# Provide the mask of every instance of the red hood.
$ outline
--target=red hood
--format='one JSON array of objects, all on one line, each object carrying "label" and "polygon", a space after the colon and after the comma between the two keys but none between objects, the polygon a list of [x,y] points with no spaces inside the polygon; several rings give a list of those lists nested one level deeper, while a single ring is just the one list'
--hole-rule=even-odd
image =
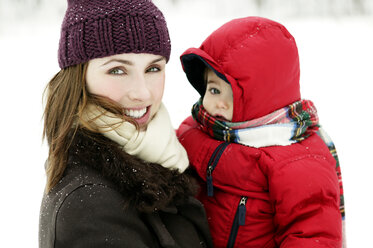
[{"label": "red hood", "polygon": [[204,66],[209,66],[232,87],[234,101],[233,122],[245,121],[261,117],[300,99],[299,78],[300,73],[298,52],[295,40],[285,27],[278,23],[265,18],[255,17],[246,17],[248,18],[235,19],[225,24],[211,34],[202,44],[199,48],[190,48],[181,55],[181,61],[185,72],[190,82],[203,97],[205,90],[203,79]]}]

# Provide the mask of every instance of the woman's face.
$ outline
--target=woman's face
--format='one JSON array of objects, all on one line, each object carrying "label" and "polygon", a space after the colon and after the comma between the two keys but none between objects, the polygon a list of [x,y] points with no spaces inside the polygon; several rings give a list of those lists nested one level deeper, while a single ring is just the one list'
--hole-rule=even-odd
[{"label": "woman's face", "polygon": [[165,69],[166,61],[164,57],[158,55],[148,54],[142,54],[127,53],[89,60],[87,71],[86,80],[88,91],[93,94],[107,97],[122,105],[125,111],[126,116],[134,119],[143,131],[147,125],[157,112],[160,106],[164,90],[165,76]]}]

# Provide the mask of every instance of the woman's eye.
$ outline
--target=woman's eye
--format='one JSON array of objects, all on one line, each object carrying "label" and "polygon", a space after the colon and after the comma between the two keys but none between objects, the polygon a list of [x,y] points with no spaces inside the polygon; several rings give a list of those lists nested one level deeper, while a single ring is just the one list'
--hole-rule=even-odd
[{"label": "woman's eye", "polygon": [[110,74],[119,75],[126,73],[121,69],[117,68],[113,68],[115,69],[111,69],[109,72]]},{"label": "woman's eye", "polygon": [[211,88],[210,87],[209,92],[214,95],[216,94],[220,94],[220,90],[219,90],[215,88]]},{"label": "woman's eye", "polygon": [[157,72],[161,70],[159,67],[149,67],[151,68],[147,69],[147,72]]}]

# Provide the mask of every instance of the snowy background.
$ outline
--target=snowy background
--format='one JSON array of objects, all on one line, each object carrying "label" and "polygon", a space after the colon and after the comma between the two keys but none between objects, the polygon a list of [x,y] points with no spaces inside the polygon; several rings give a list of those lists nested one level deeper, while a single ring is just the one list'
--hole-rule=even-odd
[{"label": "snowy background", "polygon": [[[164,101],[168,108],[175,128],[189,114],[191,106],[199,97],[188,83],[181,68],[178,57],[186,49],[193,46],[198,47],[208,34],[231,19],[251,15],[258,15],[276,20],[285,25],[295,38],[299,49],[301,68],[301,89],[303,98],[313,100],[318,110],[321,123],[334,140],[339,153],[345,192],[347,232],[348,248],[373,247],[371,239],[373,219],[372,215],[373,197],[369,195],[373,189],[372,185],[373,163],[371,157],[373,136],[369,126],[373,123],[372,99],[373,37],[373,0],[190,0],[155,0],[167,19],[172,43],[172,55],[166,71],[167,78]],[[0,209],[1,247],[38,247],[38,227],[39,209],[45,183],[44,162],[47,156],[47,146],[41,141],[42,125],[42,93],[46,84],[59,69],[57,61],[57,53],[60,28],[66,4],[66,0],[0,0],[0,102],[2,110],[0,125],[1,134],[0,165]]]}]

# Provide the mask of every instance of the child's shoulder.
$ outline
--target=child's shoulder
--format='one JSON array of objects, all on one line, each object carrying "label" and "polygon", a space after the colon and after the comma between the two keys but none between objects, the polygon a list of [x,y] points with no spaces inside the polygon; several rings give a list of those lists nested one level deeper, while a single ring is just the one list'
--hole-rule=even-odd
[{"label": "child's shoulder", "polygon": [[274,146],[270,147],[260,148],[266,155],[271,158],[269,159],[277,164],[281,163],[286,164],[291,163],[296,161],[313,160],[323,160],[329,163],[334,163],[334,159],[331,154],[328,148],[322,139],[315,133],[310,136],[304,140],[287,146]]}]

